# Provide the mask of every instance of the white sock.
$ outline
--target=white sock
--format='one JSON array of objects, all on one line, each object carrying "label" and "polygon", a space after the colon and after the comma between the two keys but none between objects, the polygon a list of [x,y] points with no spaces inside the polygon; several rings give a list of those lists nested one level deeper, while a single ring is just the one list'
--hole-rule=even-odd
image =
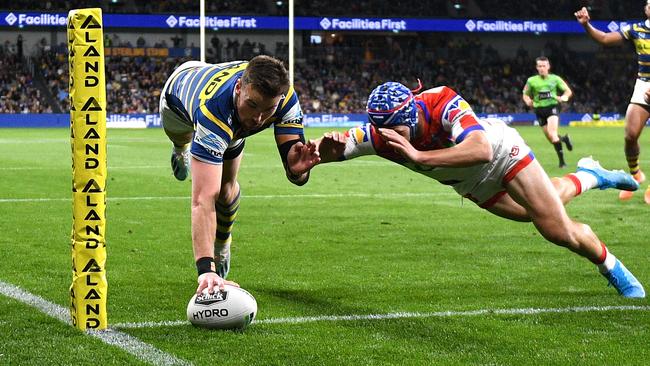
[{"label": "white sock", "polygon": [[610,271],[614,268],[615,265],[617,260],[615,256],[608,251],[608,249],[604,248],[607,252],[605,259],[603,263],[597,265],[600,272],[604,274]]},{"label": "white sock", "polygon": [[572,174],[580,181],[581,187],[581,193],[589,190],[598,186],[598,181],[596,177],[592,174],[588,172],[584,171],[579,171]]}]

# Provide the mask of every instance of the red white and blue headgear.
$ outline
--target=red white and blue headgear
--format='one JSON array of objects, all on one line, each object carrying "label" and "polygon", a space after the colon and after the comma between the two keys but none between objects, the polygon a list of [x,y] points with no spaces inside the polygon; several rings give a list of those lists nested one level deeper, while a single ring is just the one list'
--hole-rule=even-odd
[{"label": "red white and blue headgear", "polygon": [[387,82],[375,88],[369,95],[367,105],[367,111],[369,122],[373,125],[380,128],[385,127],[389,127],[401,125],[405,125],[409,127],[411,137],[415,136],[417,125],[417,110],[413,92],[408,88],[402,84],[397,82]]}]

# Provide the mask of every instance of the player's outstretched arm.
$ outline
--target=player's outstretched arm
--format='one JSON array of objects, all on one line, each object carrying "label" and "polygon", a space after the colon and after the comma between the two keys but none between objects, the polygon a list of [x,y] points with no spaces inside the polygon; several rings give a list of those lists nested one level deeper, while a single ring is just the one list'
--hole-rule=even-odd
[{"label": "player's outstretched arm", "polygon": [[210,164],[192,158],[192,196],[191,209],[193,250],[198,272],[198,286],[196,291],[197,295],[207,288],[210,294],[219,288],[223,289],[225,284],[239,286],[235,282],[224,280],[215,273],[214,256],[214,244],[217,222],[215,207],[216,200],[219,195],[222,170],[222,165]]},{"label": "player's outstretched arm", "polygon": [[588,10],[584,7],[574,13],[577,20],[584,28],[587,34],[593,39],[597,42],[606,46],[623,44],[624,38],[622,34],[618,32],[610,32],[606,33],[599,30],[593,27],[590,23],[590,18]]},{"label": "player's outstretched arm", "polygon": [[474,131],[468,134],[466,138],[459,144],[449,148],[436,150],[421,151],[414,148],[406,138],[391,129],[379,129],[380,136],[387,142],[387,144],[408,159],[417,164],[433,167],[465,167],[490,162],[493,156],[493,152],[492,147],[483,131]]},{"label": "player's outstretched arm", "polygon": [[298,142],[293,145],[287,156],[288,166],[289,172],[296,175],[301,175],[307,173],[312,168],[320,162],[319,151],[314,146],[307,143]]},{"label": "player's outstretched arm", "polygon": [[344,132],[334,131],[327,132],[320,138],[315,140],[311,140],[306,143],[314,148],[317,152],[318,150],[321,159],[319,163],[325,163],[339,161],[343,158],[348,138]]},{"label": "player's outstretched arm", "polygon": [[309,178],[309,171],[320,162],[319,152],[308,144],[305,144],[303,134],[278,134],[275,137],[278,148],[285,170],[288,179],[293,183],[300,186],[305,184]]}]

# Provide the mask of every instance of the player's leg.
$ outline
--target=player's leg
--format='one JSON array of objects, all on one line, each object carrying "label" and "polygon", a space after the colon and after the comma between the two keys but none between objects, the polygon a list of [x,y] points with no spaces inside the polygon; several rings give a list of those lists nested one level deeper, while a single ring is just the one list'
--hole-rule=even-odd
[{"label": "player's leg", "polygon": [[547,117],[547,123],[543,127],[545,135],[549,142],[553,145],[558,156],[559,164],[560,167],[565,167],[566,165],[564,157],[563,147],[562,142],[558,134],[559,117],[554,114]]},{"label": "player's leg", "polygon": [[[646,121],[650,115],[649,106],[645,99],[645,94],[650,86],[647,82],[637,79],[635,84],[634,91],[627,109],[625,119],[625,153],[628,166],[630,172],[640,184],[645,180],[645,176],[639,166],[640,147],[638,141]],[[618,197],[622,200],[626,200],[631,198],[633,194],[626,192],[621,192]]]},{"label": "player's leg", "polygon": [[218,275],[225,279],[227,277],[230,267],[230,251],[232,240],[232,231],[238,212],[240,200],[240,187],[237,178],[243,155],[243,151],[245,140],[241,139],[234,142],[226,151],[224,155],[224,163],[221,189],[219,197],[215,204],[217,216],[217,226],[215,244],[215,256],[216,270]]},{"label": "player's leg", "polygon": [[525,209],[528,215],[538,230],[547,240],[564,247],[588,259],[598,266],[600,271],[616,288],[624,297],[644,297],[645,293],[640,283],[607,249],[588,225],[573,221],[568,216],[561,200],[549,178],[539,163],[534,159],[506,184],[508,195],[512,200]]},{"label": "player's leg", "polygon": [[189,174],[191,158],[189,148],[193,133],[193,127],[191,123],[181,118],[167,106],[166,98],[162,95],[160,103],[160,113],[162,125],[165,133],[173,144],[171,159],[171,164],[173,173],[176,178],[181,181],[185,180]]},{"label": "player's leg", "polygon": [[[551,181],[562,203],[565,205],[573,199],[589,190],[598,188],[602,190],[610,188],[632,191],[638,189],[638,183],[628,174],[622,171],[613,171],[607,170],[601,167],[598,161],[594,160],[590,157],[579,159],[577,171],[576,172],[568,174],[563,177],[552,177]],[[530,221],[526,209],[517,204],[507,193],[494,200],[494,203],[487,209],[500,216],[518,221]]]},{"label": "player's leg", "polygon": [[167,98],[177,98],[167,93],[172,82],[180,72],[190,67],[207,65],[199,61],[188,61],[179,66],[170,76],[166,82],[160,94],[159,111],[163,128],[165,133],[173,144],[171,159],[171,163],[174,176],[179,180],[183,181],[189,176],[191,156],[189,150],[193,134],[193,123],[187,118],[182,118],[180,112],[172,110],[168,102]]},{"label": "player's leg", "polygon": [[[484,123],[490,122],[494,127],[502,127],[502,141],[500,150],[494,153],[503,158],[494,162],[496,168],[491,174],[501,175],[497,179],[485,177],[478,177],[475,188],[468,192],[461,190],[461,194],[478,203],[480,207],[484,208],[500,216],[519,221],[530,221],[527,210],[519,205],[503,190],[503,186],[535,157],[517,131],[485,118]],[[597,188],[602,189],[614,188],[625,190],[638,190],[638,185],[629,174],[619,171],[610,171],[601,167],[599,163],[590,157],[580,159],[576,171],[560,178],[553,178],[551,181],[556,192],[563,204],[567,203],[575,197],[591,189]]]},{"label": "player's leg", "polygon": [[[640,168],[639,164],[640,146],[638,142],[639,138],[647,120],[650,116],[650,114],[644,106],[632,103],[629,104],[626,112],[625,125],[625,153],[628,166],[631,175],[641,184],[645,179],[645,175]],[[622,200],[626,200],[631,198],[632,196],[631,192],[621,192],[618,197]]]},{"label": "player's leg", "polygon": [[599,162],[590,157],[579,159],[575,173],[571,173],[561,178],[552,178],[551,180],[563,203],[565,204],[575,197],[591,189],[597,188],[602,190],[612,188],[618,189],[622,191],[633,191],[637,190],[639,186],[632,176],[620,170],[608,170],[603,168]]},{"label": "player's leg", "polygon": [[641,133],[646,122],[650,117],[650,113],[642,106],[635,104],[629,104],[626,114],[625,133],[625,153],[630,173],[636,178],[642,174],[639,164],[640,145],[638,143]]}]

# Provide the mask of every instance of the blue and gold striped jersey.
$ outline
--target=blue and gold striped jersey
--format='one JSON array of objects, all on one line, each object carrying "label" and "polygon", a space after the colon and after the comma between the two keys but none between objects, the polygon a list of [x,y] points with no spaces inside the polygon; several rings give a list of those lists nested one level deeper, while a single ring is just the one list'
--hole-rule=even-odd
[{"label": "blue and gold striped jersey", "polygon": [[637,78],[644,81],[650,81],[650,21],[646,21],[622,27],[619,31],[625,39],[632,41],[635,47],[638,57],[638,71]]},{"label": "blue and gold striped jersey", "polygon": [[182,70],[173,75],[166,91],[166,101],[171,109],[194,125],[195,133],[191,148],[192,155],[203,162],[218,164],[223,161],[223,155],[232,141],[252,135],[273,125],[275,135],[288,134],[303,135],[302,114],[298,98],[292,86],[281,100],[276,111],[261,128],[253,131],[244,130],[239,121],[235,105],[235,83],[241,78],[248,63],[243,60],[218,64],[205,64],[188,67],[180,66]]}]

